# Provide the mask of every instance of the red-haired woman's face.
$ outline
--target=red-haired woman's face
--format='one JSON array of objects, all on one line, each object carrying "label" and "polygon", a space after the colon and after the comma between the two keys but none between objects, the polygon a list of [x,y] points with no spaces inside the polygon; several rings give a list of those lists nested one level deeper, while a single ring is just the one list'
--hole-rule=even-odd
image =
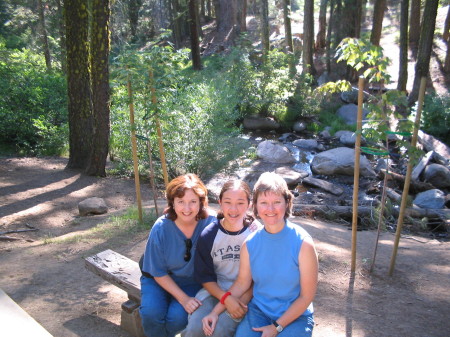
[{"label": "red-haired woman's face", "polygon": [[177,216],[177,220],[187,224],[190,223],[197,222],[196,217],[200,210],[200,199],[198,195],[194,193],[193,189],[186,189],[183,197],[174,197],[174,210]]}]

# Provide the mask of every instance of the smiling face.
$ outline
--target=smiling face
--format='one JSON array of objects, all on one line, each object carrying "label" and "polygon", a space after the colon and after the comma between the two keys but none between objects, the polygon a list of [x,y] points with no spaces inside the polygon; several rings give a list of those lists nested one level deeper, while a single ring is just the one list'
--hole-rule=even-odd
[{"label": "smiling face", "polygon": [[184,224],[188,224],[192,223],[197,222],[196,218],[200,210],[200,199],[198,195],[194,193],[193,189],[186,189],[183,197],[174,197],[174,210],[177,216],[177,220],[183,222]]},{"label": "smiling face", "polygon": [[241,189],[229,189],[223,193],[222,197],[219,201],[223,214],[226,224],[230,226],[228,230],[238,230],[242,227],[244,218],[249,207],[249,198],[245,191]]},{"label": "smiling face", "polygon": [[259,216],[263,222],[267,226],[283,226],[285,222],[285,216],[288,205],[285,199],[282,194],[269,191],[267,191],[260,194],[257,199],[256,205],[256,209]]}]

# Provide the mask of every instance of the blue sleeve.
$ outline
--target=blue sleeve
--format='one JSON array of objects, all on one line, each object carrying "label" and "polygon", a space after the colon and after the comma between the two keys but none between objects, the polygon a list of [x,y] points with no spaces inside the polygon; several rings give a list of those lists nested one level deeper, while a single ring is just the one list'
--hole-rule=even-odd
[{"label": "blue sleeve", "polygon": [[168,274],[168,270],[166,262],[165,255],[163,249],[162,239],[163,231],[163,219],[159,218],[155,223],[150,233],[146,247],[145,254],[144,252],[143,270],[153,276],[158,277],[164,276]]},{"label": "blue sleeve", "polygon": [[197,246],[197,251],[195,256],[194,269],[194,275],[196,282],[202,284],[208,282],[217,282],[217,276],[214,269],[214,265],[212,255],[212,249],[215,238],[217,233],[219,229],[218,222],[216,221],[206,227],[201,234],[198,241]]}]

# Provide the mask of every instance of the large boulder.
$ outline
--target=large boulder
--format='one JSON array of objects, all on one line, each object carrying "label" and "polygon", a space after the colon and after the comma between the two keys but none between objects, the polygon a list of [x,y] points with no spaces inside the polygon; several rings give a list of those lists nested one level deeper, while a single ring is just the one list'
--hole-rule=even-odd
[{"label": "large boulder", "polygon": [[[311,169],[313,173],[323,175],[354,175],[355,150],[347,147],[336,148],[316,154],[311,163]],[[360,175],[366,177],[374,177],[376,175],[368,159],[361,155],[360,158]]]},{"label": "large boulder", "polygon": [[416,206],[427,209],[440,209],[444,207],[446,200],[445,194],[441,191],[438,189],[432,189],[427,191],[419,193],[416,197],[413,202]]},{"label": "large boulder", "polygon": [[450,170],[446,167],[442,165],[433,163],[427,166],[424,171],[424,179],[435,187],[443,189],[450,187]]},{"label": "large boulder", "polygon": [[275,143],[269,140],[265,140],[258,144],[257,153],[258,157],[265,161],[273,163],[278,163],[282,164],[287,163],[295,163],[296,159],[287,147],[279,143]]},{"label": "large boulder", "polygon": [[319,144],[318,144],[317,140],[313,139],[298,139],[294,141],[293,142],[292,144],[298,147],[306,149],[317,149]]},{"label": "large boulder", "polygon": [[301,179],[306,177],[309,175],[308,172],[301,170],[297,170],[293,168],[285,166],[276,168],[275,173],[279,174],[286,182],[288,186],[292,186],[298,184],[301,180]]},{"label": "large boulder", "polygon": [[244,118],[243,125],[245,129],[254,130],[276,130],[280,128],[280,124],[274,120],[275,119],[268,117],[250,116]]},{"label": "large boulder", "polygon": [[89,198],[82,201],[78,204],[79,213],[81,216],[92,215],[97,215],[107,213],[108,209],[108,208],[103,198],[93,197]]},{"label": "large boulder", "polygon": [[[348,104],[341,106],[337,111],[337,115],[343,119],[347,125],[352,125],[357,123],[357,116],[358,106],[354,104]],[[369,112],[368,110],[363,108],[362,115],[362,119],[365,120]]]}]

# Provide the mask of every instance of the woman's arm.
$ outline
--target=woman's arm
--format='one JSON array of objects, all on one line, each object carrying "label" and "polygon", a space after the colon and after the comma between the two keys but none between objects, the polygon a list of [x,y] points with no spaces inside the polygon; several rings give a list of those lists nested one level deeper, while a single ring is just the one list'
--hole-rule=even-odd
[{"label": "woman's arm", "polygon": [[192,314],[202,303],[194,297],[189,297],[173,280],[169,275],[166,275],[161,277],[154,277],[155,281],[165,290],[171,294],[183,307],[188,314]]},{"label": "woman's arm", "polygon": [[[313,241],[310,237],[304,239],[298,258],[299,262],[301,292],[299,297],[295,300],[284,314],[275,321],[283,327],[285,327],[303,314],[315,297],[318,279],[318,261],[316,252]],[[277,333],[274,325],[272,324],[267,326],[256,328],[253,330],[263,332],[262,336],[275,336]]]}]

